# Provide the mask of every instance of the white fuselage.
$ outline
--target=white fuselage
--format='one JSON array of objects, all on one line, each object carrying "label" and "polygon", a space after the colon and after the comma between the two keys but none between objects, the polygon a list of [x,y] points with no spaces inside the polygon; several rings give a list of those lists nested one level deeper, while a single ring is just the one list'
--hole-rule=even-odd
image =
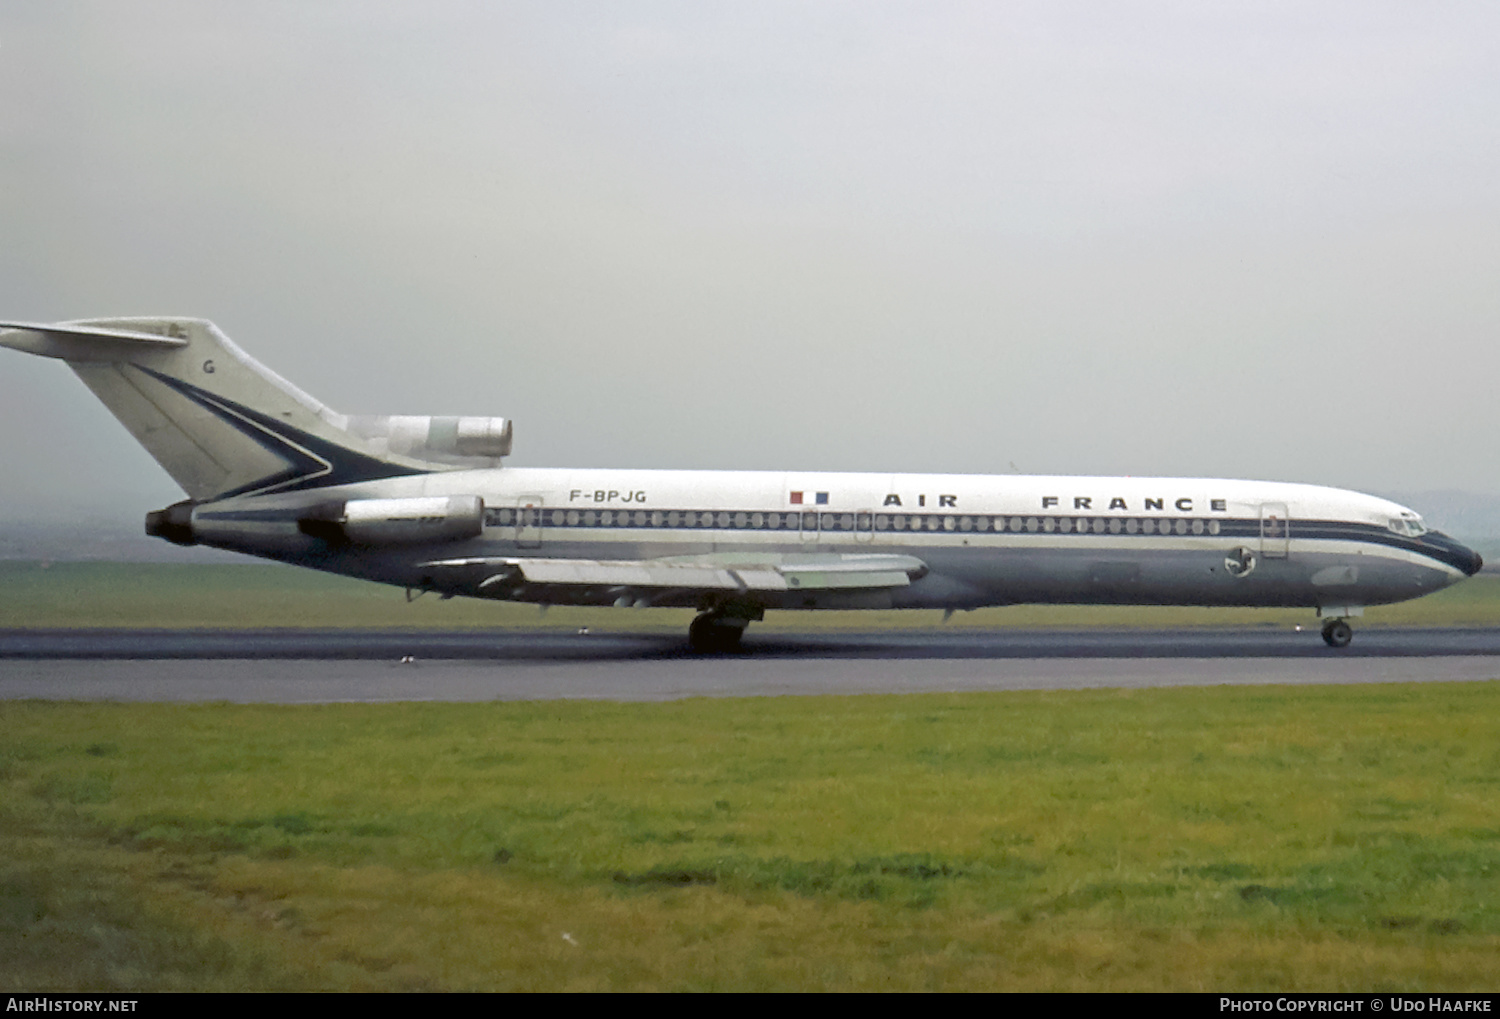
[{"label": "white fuselage", "polygon": [[[919,558],[929,569],[907,586],[880,592],[793,592],[760,599],[766,608],[906,607],[964,608],[1024,602],[1307,606],[1338,615],[1427,593],[1462,579],[1479,566],[1477,556],[1435,532],[1419,533],[1416,514],[1388,500],[1321,486],[1222,479],[1072,477],[503,468],[436,472],[282,496],[271,495],[206,503],[193,512],[193,530],[205,543],[398,584],[471,594],[463,577],[423,569],[426,562],[505,557],[601,561],[669,559],[743,564],[761,556],[893,554]],[[464,541],[330,551],[297,531],[295,520],[307,505],[325,499],[417,498],[425,496],[479,496],[483,501],[483,532]],[[526,601],[621,604],[618,584],[597,590],[533,587],[520,595]],[[656,590],[635,604],[693,604]]]}]

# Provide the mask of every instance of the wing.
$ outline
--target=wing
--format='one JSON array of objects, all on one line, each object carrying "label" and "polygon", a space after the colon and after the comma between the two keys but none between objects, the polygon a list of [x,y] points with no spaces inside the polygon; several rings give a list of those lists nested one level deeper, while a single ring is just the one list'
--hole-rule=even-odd
[{"label": "wing", "polygon": [[871,554],[756,554],[688,556],[645,560],[600,560],[512,557],[492,557],[433,560],[420,566],[438,572],[433,586],[494,598],[562,604],[613,604],[694,605],[707,598],[749,600],[773,607],[811,596],[883,592],[906,586],[927,573],[927,564],[911,556]]}]

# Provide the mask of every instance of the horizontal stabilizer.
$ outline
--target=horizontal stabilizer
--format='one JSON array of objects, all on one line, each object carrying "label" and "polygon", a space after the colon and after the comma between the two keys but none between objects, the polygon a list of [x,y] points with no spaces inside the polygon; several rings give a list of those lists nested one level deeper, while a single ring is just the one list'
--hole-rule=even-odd
[{"label": "horizontal stabilizer", "polygon": [[131,351],[169,350],[186,346],[189,340],[183,336],[72,323],[45,324],[0,322],[0,345],[39,355],[73,361],[114,361],[129,357]]}]

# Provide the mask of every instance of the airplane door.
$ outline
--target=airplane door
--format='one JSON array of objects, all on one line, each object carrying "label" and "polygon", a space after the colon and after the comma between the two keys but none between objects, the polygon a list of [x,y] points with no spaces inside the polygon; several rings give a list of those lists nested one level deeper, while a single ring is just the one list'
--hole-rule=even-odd
[{"label": "airplane door", "polygon": [[1266,558],[1285,558],[1289,555],[1290,523],[1287,505],[1283,503],[1267,503],[1260,506],[1260,537],[1261,555]]},{"label": "airplane door", "polygon": [[542,544],[544,503],[543,497],[538,495],[518,496],[516,516],[516,540],[518,548],[537,548]]}]

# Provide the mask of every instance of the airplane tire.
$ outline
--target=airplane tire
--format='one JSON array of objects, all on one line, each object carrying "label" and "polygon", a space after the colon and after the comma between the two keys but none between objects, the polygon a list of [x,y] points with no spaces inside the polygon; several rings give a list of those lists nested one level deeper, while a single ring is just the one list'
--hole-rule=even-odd
[{"label": "airplane tire", "polygon": [[689,641],[694,651],[701,654],[711,654],[731,652],[738,648],[743,632],[743,628],[719,623],[716,617],[703,613],[695,618],[689,629]]},{"label": "airplane tire", "polygon": [[1347,647],[1352,640],[1353,632],[1349,624],[1341,620],[1334,620],[1325,624],[1322,630],[1322,636],[1324,640],[1330,647],[1339,648]]}]

